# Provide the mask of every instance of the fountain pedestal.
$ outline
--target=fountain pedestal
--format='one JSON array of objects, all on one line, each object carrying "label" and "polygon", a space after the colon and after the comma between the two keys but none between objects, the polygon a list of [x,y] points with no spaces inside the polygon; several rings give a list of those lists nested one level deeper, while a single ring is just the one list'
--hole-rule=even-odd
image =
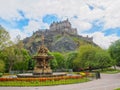
[{"label": "fountain pedestal", "polygon": [[35,56],[34,59],[36,60],[36,64],[34,68],[33,75],[41,75],[52,74],[52,70],[49,65],[49,59],[54,58],[50,56]]}]

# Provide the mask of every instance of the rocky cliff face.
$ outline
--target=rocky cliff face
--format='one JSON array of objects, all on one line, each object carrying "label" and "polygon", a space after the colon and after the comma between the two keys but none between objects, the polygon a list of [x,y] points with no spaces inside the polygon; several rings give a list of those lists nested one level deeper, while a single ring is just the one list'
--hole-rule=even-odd
[{"label": "rocky cliff face", "polygon": [[[57,22],[58,23],[53,23],[53,25],[50,25],[50,29],[43,30],[39,30],[35,32],[34,32],[32,36],[27,38],[23,40],[24,46],[25,48],[29,50],[31,54],[35,54],[36,53],[38,49],[41,44],[41,36],[44,35],[45,39],[44,44],[45,42],[45,46],[51,51],[55,51],[64,52],[72,51],[76,50],[79,46],[84,45],[89,43],[90,44],[96,45],[92,40],[92,38],[88,37],[83,37],[77,34],[76,29],[73,29],[71,26],[70,22],[67,20],[68,21],[64,21],[59,23]],[[52,29],[53,27],[53,31]]]},{"label": "rocky cliff face", "polygon": [[53,52],[54,51],[65,52],[70,51],[74,51],[77,47],[77,42],[76,44],[73,40],[66,36],[64,36],[62,37],[56,41],[52,47]]},{"label": "rocky cliff face", "polygon": [[66,33],[64,34],[52,31],[48,32],[44,31],[39,31],[35,32],[32,36],[27,38],[23,40],[24,46],[25,48],[29,50],[31,54],[35,54],[36,53],[38,49],[41,44],[41,37],[43,33],[45,38],[44,42],[45,44],[45,45],[50,51],[54,51],[65,52],[72,51],[76,50],[79,46],[87,44],[91,44],[96,45],[92,40],[91,38],[79,36],[80,35],[71,35]]}]

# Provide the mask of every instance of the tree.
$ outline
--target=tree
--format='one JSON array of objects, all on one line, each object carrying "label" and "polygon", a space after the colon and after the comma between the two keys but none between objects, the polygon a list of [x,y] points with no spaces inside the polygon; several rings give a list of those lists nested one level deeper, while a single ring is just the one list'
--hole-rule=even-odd
[{"label": "tree", "polygon": [[78,52],[71,52],[69,53],[68,54],[66,60],[66,62],[67,68],[72,69],[74,68],[74,62],[73,64],[75,57],[76,59],[77,53]]},{"label": "tree", "polygon": [[55,58],[51,60],[50,61],[50,65],[51,69],[56,70],[58,66],[57,61]]},{"label": "tree", "polygon": [[[16,56],[20,58],[16,58],[16,62],[14,64],[14,70],[20,70],[25,71],[23,70],[28,70],[28,67],[29,61],[31,58],[27,50],[22,48],[21,51],[22,52],[18,54],[17,52],[18,56]],[[18,50],[19,52],[19,49]]]},{"label": "tree", "polygon": [[74,61],[75,66],[74,64],[74,66],[78,69],[83,68],[88,69],[88,67],[90,71],[95,68],[99,68],[103,69],[104,68],[112,65],[113,61],[110,57],[110,56],[107,51],[101,49],[101,48],[90,45],[84,45],[86,46],[81,46],[78,52],[78,54],[75,60]]},{"label": "tree", "polygon": [[9,47],[4,49],[3,52],[4,56],[4,60],[6,64],[6,71],[10,71],[9,72],[11,71],[16,60],[16,56],[17,57],[15,53],[15,48],[12,46]]},{"label": "tree", "polygon": [[20,35],[19,34],[16,38],[14,47],[14,51],[15,55],[14,56],[16,60],[15,60],[13,68],[15,69],[13,70],[22,70],[20,71],[28,70],[29,62],[31,58],[27,50],[25,48],[24,50],[23,43],[20,39]]},{"label": "tree", "polygon": [[97,68],[101,68],[103,70],[105,68],[113,65],[113,61],[110,56],[108,52],[104,50],[101,50],[100,48],[100,50],[96,52],[95,59],[97,62],[96,61],[97,67]]},{"label": "tree", "polygon": [[57,52],[53,52],[52,55],[53,53],[54,58],[57,62],[58,66],[57,65],[57,69],[62,69],[66,68],[65,65],[65,61],[64,57],[61,53]]},{"label": "tree", "polygon": [[28,62],[28,70],[33,70],[34,69],[35,61],[35,59],[34,61],[31,57],[30,60]]},{"label": "tree", "polygon": [[116,63],[114,64],[120,66],[120,40],[119,40],[115,41],[115,42],[111,44],[111,47],[110,45],[108,52],[109,50],[110,56],[111,56],[114,61],[115,59],[114,63]]},{"label": "tree", "polygon": [[5,70],[5,64],[3,60],[0,60],[0,72],[4,72]]},{"label": "tree", "polygon": [[56,70],[58,66],[58,64],[53,54],[49,51],[48,52],[48,56],[52,56],[53,57],[50,61],[49,59],[49,66],[50,64],[51,69]]},{"label": "tree", "polygon": [[79,68],[77,69],[84,68],[90,68],[91,71],[91,67],[92,68],[96,66],[95,58],[96,50],[99,48],[91,45],[84,45],[86,46],[81,46],[78,51],[78,54],[75,60],[74,59],[75,68]]},{"label": "tree", "polygon": [[3,59],[4,57],[3,61],[4,59],[6,66],[6,71],[9,72],[7,71],[11,72],[11,70],[27,70],[28,68],[28,63],[30,59],[30,56],[28,52],[27,53],[27,49],[26,51],[21,45],[22,45],[20,42],[16,44],[13,43],[12,46],[10,46],[6,48],[3,49],[2,52],[4,56]]},{"label": "tree", "polygon": [[2,50],[6,47],[11,45],[9,45],[10,43],[10,37],[8,32],[0,25],[0,50]]}]

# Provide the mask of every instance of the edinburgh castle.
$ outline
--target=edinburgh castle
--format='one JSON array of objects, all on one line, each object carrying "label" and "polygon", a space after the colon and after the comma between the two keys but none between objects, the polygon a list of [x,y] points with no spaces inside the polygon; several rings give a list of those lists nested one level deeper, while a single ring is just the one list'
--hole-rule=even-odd
[{"label": "edinburgh castle", "polygon": [[77,29],[76,28],[72,28],[71,25],[71,23],[67,20],[69,19],[65,20],[61,22],[53,22],[50,26],[50,31],[64,32],[72,34],[75,34],[76,36],[77,32]]}]

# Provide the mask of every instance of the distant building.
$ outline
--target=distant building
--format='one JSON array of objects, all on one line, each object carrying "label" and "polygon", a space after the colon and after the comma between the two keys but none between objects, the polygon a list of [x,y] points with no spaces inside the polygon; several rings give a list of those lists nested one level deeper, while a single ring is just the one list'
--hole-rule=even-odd
[{"label": "distant building", "polygon": [[51,30],[49,31],[56,31],[62,33],[76,34],[75,35],[77,34],[77,29],[76,28],[72,28],[71,25],[71,24],[68,19],[63,21],[58,22],[54,22],[51,24],[49,29]]}]

